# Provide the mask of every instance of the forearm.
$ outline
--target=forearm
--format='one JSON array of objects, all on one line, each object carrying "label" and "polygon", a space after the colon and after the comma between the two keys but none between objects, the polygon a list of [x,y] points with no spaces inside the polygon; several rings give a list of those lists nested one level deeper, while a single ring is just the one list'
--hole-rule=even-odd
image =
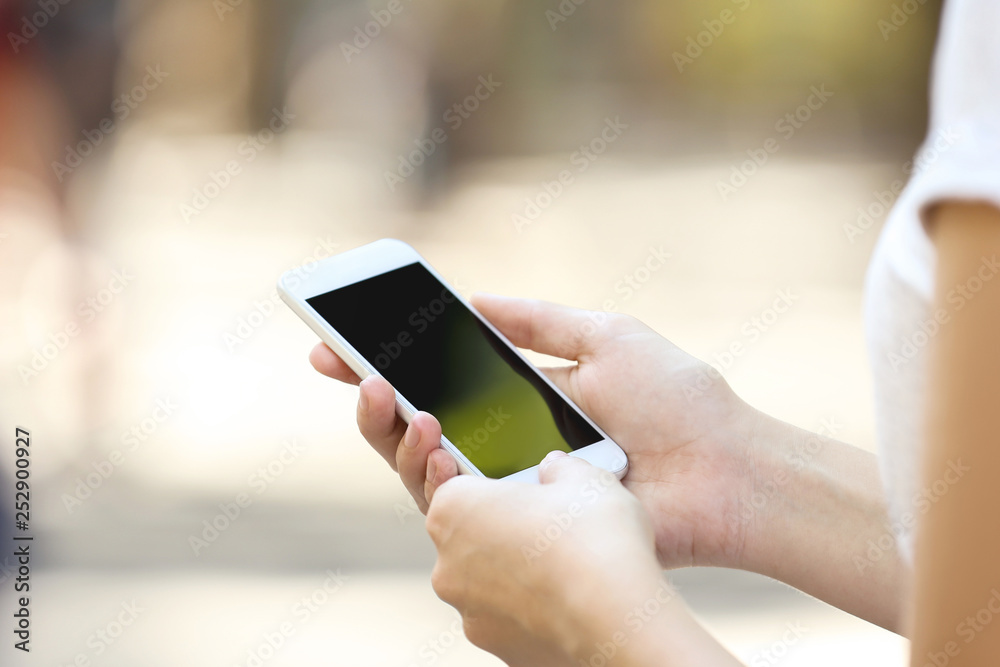
[{"label": "forearm", "polygon": [[762,414],[755,430],[755,493],[745,501],[738,520],[746,522],[746,538],[741,568],[773,577],[844,610],[890,630],[900,631],[906,573],[897,551],[875,456],[858,448],[808,432]]},{"label": "forearm", "polygon": [[675,607],[669,610],[646,630],[646,634],[625,653],[622,661],[608,663],[617,667],[741,667],[742,663],[719,643],[691,614],[687,607],[678,600]]},{"label": "forearm", "polygon": [[694,617],[682,599],[657,570],[641,586],[617,591],[620,595],[604,596],[603,604],[590,607],[591,612],[579,629],[578,641],[570,652],[572,665],[608,665],[612,667],[739,667],[743,664],[724,648]]},{"label": "forearm", "polygon": [[947,664],[958,667],[996,664],[1000,649],[1000,623],[997,619],[1000,584],[1000,487],[1000,412],[997,407],[1000,385],[1000,283],[981,269],[986,258],[995,263],[1000,250],[1000,210],[984,205],[953,203],[941,206],[932,217],[934,237],[939,256],[936,308],[952,308],[949,295],[957,286],[979,281],[981,289],[958,311],[933,341],[928,399],[928,433],[924,458],[924,484],[939,483],[941,470],[958,461],[970,471],[921,519],[917,533],[915,564],[912,665]]}]

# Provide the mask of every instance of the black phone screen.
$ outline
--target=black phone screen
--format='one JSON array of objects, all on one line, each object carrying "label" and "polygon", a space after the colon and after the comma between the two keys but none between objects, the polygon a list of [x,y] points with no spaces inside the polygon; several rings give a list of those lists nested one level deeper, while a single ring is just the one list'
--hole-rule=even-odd
[{"label": "black phone screen", "polygon": [[572,451],[603,440],[602,436],[537,374],[535,370],[504,343],[419,262],[310,298],[306,301],[417,409],[431,413],[441,422],[443,434],[485,475],[496,479],[535,466],[551,450]]}]

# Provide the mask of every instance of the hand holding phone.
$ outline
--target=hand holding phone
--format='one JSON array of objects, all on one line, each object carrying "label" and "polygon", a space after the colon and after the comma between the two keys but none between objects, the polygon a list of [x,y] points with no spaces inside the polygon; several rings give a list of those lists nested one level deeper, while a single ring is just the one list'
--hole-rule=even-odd
[{"label": "hand holding phone", "polygon": [[[760,499],[754,495],[764,484],[773,483],[773,470],[765,462],[787,460],[785,436],[775,437],[762,414],[741,400],[714,368],[687,353],[632,316],[594,312],[547,302],[477,293],[471,304],[516,346],[576,363],[542,370],[548,378],[618,441],[629,455],[628,473],[622,484],[641,501],[653,522],[659,558],[665,568],[699,565],[744,568],[745,545],[756,539],[746,531],[768,524],[745,519]],[[426,511],[432,492],[457,473],[457,463],[439,446],[440,428],[432,415],[420,413],[408,425],[395,413],[395,392],[385,379],[372,375],[362,385],[357,424],[366,439],[396,470],[421,511]],[[322,343],[313,349],[309,359],[318,372],[339,381],[358,384],[361,378]],[[415,432],[418,437],[414,448],[403,445],[404,436]],[[425,482],[428,469],[436,468],[432,480]]]},{"label": "hand holding phone", "polygon": [[396,412],[408,423],[419,410],[431,413],[441,422],[441,444],[455,459],[462,474],[537,481],[537,465],[550,450],[567,451],[621,477],[628,468],[624,452],[490,324],[444,281],[409,245],[388,238],[319,262],[303,279],[302,272],[287,272],[278,284],[282,298],[361,379],[374,374],[385,378],[396,390]]}]

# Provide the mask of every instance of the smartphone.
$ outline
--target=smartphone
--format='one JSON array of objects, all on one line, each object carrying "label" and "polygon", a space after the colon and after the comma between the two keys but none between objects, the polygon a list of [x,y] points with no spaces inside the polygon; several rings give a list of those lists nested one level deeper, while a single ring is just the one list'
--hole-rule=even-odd
[{"label": "smartphone", "polygon": [[442,427],[441,446],[457,460],[460,473],[537,482],[539,461],[551,450],[563,450],[623,478],[628,465],[624,451],[610,438],[437,273],[411,246],[395,239],[383,239],[283,274],[277,286],[280,296],[359,377],[382,375],[396,390],[396,412],[407,424],[418,410],[435,415]]}]

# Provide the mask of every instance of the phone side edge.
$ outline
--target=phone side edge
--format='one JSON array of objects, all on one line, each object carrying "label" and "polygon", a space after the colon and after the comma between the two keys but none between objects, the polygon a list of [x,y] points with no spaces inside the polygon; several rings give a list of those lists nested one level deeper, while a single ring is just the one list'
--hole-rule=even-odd
[{"label": "phone side edge", "polygon": [[324,326],[322,319],[317,316],[308,305],[298,297],[288,291],[280,279],[277,290],[281,299],[290,309],[318,335],[320,339],[334,351],[362,380],[373,373],[365,364],[339,340],[339,334]]},{"label": "phone side edge", "polygon": [[[277,290],[280,298],[315,334],[363,380],[371,375],[380,375],[366,366],[363,358],[353,352],[345,341],[340,341],[340,334],[328,324],[301,298],[290,292],[283,283],[284,276],[278,281]],[[464,454],[442,434],[441,445],[455,460],[461,474],[485,477],[485,475],[466,460]],[[409,423],[416,411],[415,407],[397,391],[395,403],[396,412],[405,422]]]},{"label": "phone side edge", "polygon": [[[576,450],[570,454],[584,459],[610,472],[620,479],[626,474],[629,466],[627,452],[599,426],[593,420],[578,404],[569,397],[533,363],[501,332],[460,293],[441,276],[427,260],[420,256],[419,262],[445,287],[455,295],[459,302],[467,308],[475,317],[492,331],[499,339],[503,343],[520,358],[563,400],[592,426],[602,438],[601,440]],[[620,454],[625,463],[613,469],[603,465],[605,460],[597,461],[581,453],[591,448],[603,449],[605,443],[612,445]],[[537,465],[514,474],[515,475],[537,468]],[[597,453],[593,449],[589,454]]]}]

